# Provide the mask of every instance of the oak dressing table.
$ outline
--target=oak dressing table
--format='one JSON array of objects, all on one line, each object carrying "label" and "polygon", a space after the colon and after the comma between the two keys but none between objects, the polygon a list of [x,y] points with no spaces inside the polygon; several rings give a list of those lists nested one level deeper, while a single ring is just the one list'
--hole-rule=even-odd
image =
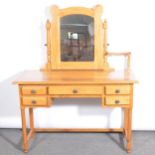
[{"label": "oak dressing table", "polygon": [[[122,53],[111,53],[107,51],[107,21],[102,22],[101,19],[102,11],[102,7],[98,5],[91,9],[82,7],[73,7],[62,9],[60,9],[55,5],[51,7],[52,19],[51,21],[48,20],[46,24],[47,36],[47,63],[41,70],[35,71],[26,71],[20,74],[13,83],[18,84],[19,88],[20,103],[22,123],[22,127],[24,146],[24,152],[28,152],[28,142],[36,132],[110,132],[121,132],[123,133],[127,143],[127,151],[131,152],[132,134],[132,118],[133,96],[133,86],[136,81],[134,78],[130,69],[130,52]],[[105,107],[109,107],[113,108],[118,107],[123,108],[124,112],[124,127],[111,129],[89,128],[36,128],[34,126],[33,109],[41,107],[51,107],[54,98],[102,98],[101,108]],[[107,58],[109,56],[123,56],[128,59],[127,64],[124,70],[118,72],[109,66]],[[26,130],[26,124],[25,109],[29,108],[30,128],[29,134]]]}]

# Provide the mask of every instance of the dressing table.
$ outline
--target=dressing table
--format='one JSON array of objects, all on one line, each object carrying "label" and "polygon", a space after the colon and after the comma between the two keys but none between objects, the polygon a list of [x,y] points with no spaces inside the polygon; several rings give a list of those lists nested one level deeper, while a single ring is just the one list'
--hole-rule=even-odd
[{"label": "dressing table", "polygon": [[[35,71],[25,71],[19,74],[19,76],[13,82],[19,86],[20,105],[22,122],[22,129],[24,145],[23,144],[24,152],[28,152],[28,142],[36,132],[122,132],[127,143],[126,144],[127,152],[131,152],[132,142],[132,118],[133,96],[133,87],[136,82],[130,69],[130,52],[122,53],[110,53],[107,49],[107,21],[102,22],[101,18],[102,12],[102,8],[99,4],[93,8],[75,7],[71,7],[63,9],[60,9],[55,5],[51,7],[52,21],[47,20],[46,26],[47,34],[47,43],[45,44],[47,47],[47,62],[41,70]],[[101,98],[101,108],[109,107],[114,108],[119,107],[123,109],[124,115],[124,124],[123,128],[109,128],[108,129],[96,128],[35,128],[34,123],[33,112],[34,108],[40,108],[44,107],[48,108],[52,106],[54,98]],[[108,62],[108,56],[124,56],[127,60],[127,64],[124,70],[118,72],[113,68],[111,68]],[[30,126],[30,130],[28,134],[26,129],[27,129],[25,113],[26,108],[29,110]]]}]

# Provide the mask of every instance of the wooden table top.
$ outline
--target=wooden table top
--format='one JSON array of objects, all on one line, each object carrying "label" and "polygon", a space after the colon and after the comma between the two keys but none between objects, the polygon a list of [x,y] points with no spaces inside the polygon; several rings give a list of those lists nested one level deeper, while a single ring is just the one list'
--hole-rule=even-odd
[{"label": "wooden table top", "polygon": [[48,71],[50,72],[45,71],[33,70],[31,71],[25,71],[18,74],[13,82],[15,84],[105,84],[118,83],[123,84],[132,83],[136,83],[138,82],[134,77],[131,71],[113,71],[109,72],[101,71],[92,71],[85,70],[87,71],[81,70],[75,71],[71,70],[61,71]]}]

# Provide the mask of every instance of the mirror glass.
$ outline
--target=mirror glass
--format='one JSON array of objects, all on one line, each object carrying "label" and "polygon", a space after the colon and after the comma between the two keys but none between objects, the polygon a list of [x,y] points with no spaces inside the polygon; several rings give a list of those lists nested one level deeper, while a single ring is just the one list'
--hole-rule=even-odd
[{"label": "mirror glass", "polygon": [[94,20],[92,17],[84,15],[78,15],[74,14],[76,15],[71,15],[65,16],[60,19],[61,31],[60,29],[61,47],[60,49],[61,53],[61,61],[93,61],[94,59]]}]

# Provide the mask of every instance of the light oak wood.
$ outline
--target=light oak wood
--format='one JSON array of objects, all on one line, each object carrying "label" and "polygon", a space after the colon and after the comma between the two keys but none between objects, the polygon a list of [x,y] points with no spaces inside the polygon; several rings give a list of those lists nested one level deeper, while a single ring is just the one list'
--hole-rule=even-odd
[{"label": "light oak wood", "polygon": [[108,45],[107,40],[107,26],[108,28],[107,24],[107,20],[104,20],[103,26],[104,32],[104,40],[103,44],[104,48],[104,52],[103,57],[107,54],[108,50],[107,49],[107,43]]},{"label": "light oak wood", "polygon": [[34,128],[35,132],[97,132],[95,133],[100,132],[123,132],[123,128],[115,128],[111,129],[97,128],[35,128],[35,130]]},{"label": "light oak wood", "polygon": [[128,115],[128,109],[126,108],[122,109],[124,110],[124,135],[127,140],[128,134],[127,136],[128,123],[128,118],[129,120]]},{"label": "light oak wood", "polygon": [[129,105],[130,103],[130,97],[128,96],[106,96],[105,103],[107,105],[117,105],[115,106],[120,105]]},{"label": "light oak wood", "polygon": [[[80,14],[89,16],[93,17],[94,15],[94,9],[91,9],[83,7],[68,7],[70,8],[65,8],[60,10],[59,14],[60,16],[61,17],[73,14]],[[53,11],[53,6],[52,9]]]},{"label": "light oak wood", "polygon": [[33,136],[33,130],[30,130],[29,134],[28,132],[27,140],[30,140]]},{"label": "light oak wood", "polygon": [[22,123],[22,127],[23,139],[23,146],[24,152],[27,152],[28,150],[28,138],[26,128],[26,121],[25,112],[25,108],[23,107],[21,107]]},{"label": "light oak wood", "polygon": [[84,95],[90,94],[94,94],[92,95],[97,94],[102,94],[103,92],[104,87],[100,86],[92,86],[88,85],[90,86],[77,85],[73,85],[69,86],[62,85],[60,86],[53,86],[49,87],[49,94],[54,94],[52,95],[59,94],[65,94],[63,95],[71,94],[75,94],[73,95],[80,94],[86,94]]},{"label": "light oak wood", "polygon": [[131,86],[130,97],[130,105],[131,105],[129,109],[128,110],[128,117],[127,122],[128,120],[127,125],[127,132],[126,130],[127,134],[127,152],[130,153],[132,148],[132,114],[133,100],[133,85]]},{"label": "light oak wood", "polygon": [[47,89],[46,86],[26,86],[22,87],[22,94],[25,95],[45,95],[47,93]]},{"label": "light oak wood", "polygon": [[31,139],[34,135],[34,119],[33,112],[33,108],[29,108],[29,115],[30,127],[31,135],[30,133],[30,137]]},{"label": "light oak wood", "polygon": [[105,91],[106,89],[106,94],[113,94],[117,95],[122,94],[130,94],[130,85],[108,85],[107,87],[106,85]]},{"label": "light oak wood", "polygon": [[47,65],[45,67],[46,70],[50,70],[50,69],[52,65],[51,60],[52,62],[51,57],[51,34],[50,36],[51,32],[51,24],[49,20],[47,20],[46,25],[46,30],[47,42],[47,46],[46,44],[47,48]]},{"label": "light oak wood", "polygon": [[42,97],[38,96],[40,97],[36,96],[25,96],[23,97],[22,98],[22,104],[25,106],[46,106],[47,104],[47,97],[45,96],[40,96]]},{"label": "light oak wood", "polygon": [[109,52],[104,54],[107,54],[105,55],[114,56],[130,56],[131,54],[131,52]]},{"label": "light oak wood", "polygon": [[[138,82],[135,78],[130,68],[131,53],[129,52],[122,53],[108,52],[108,44],[107,31],[108,27],[107,20],[102,21],[101,18],[103,10],[101,5],[97,5],[93,8],[73,7],[61,9],[60,10],[58,6],[54,5],[51,8],[52,20],[47,20],[46,25],[46,35],[47,43],[44,45],[47,46],[47,62],[44,67],[39,71],[25,71],[17,75],[17,77],[13,83],[19,85],[20,106],[21,112],[22,124],[23,142],[24,152],[28,152],[28,144],[29,140],[33,137],[36,132],[122,132],[127,142],[127,147],[126,145],[127,152],[131,152],[132,144],[132,119],[133,97],[133,85]],[[40,108],[44,107],[48,108],[53,105],[53,100],[56,98],[101,98],[101,107],[104,108],[108,107],[113,108],[119,107],[124,109],[124,127],[122,128],[105,129],[99,128],[35,128],[34,123],[33,108]],[[91,62],[62,62],[60,59],[60,20],[65,16],[72,15],[75,14],[90,16],[94,19],[94,53],[95,59]],[[108,63],[108,56],[124,56],[127,60],[127,64],[123,71],[118,71],[111,69]],[[29,116],[30,130],[27,134],[26,117],[25,110],[27,109],[29,110]]]},{"label": "light oak wood", "polygon": [[[103,10],[101,5],[97,5],[93,8],[76,7],[72,7],[63,9],[59,9],[59,7],[55,5],[54,4],[51,8],[52,21],[47,21],[46,25],[47,33],[47,56],[48,54],[47,61],[48,61],[43,70],[47,70],[66,69],[91,69],[89,70],[96,69],[109,70],[109,66],[105,55],[106,51],[103,46],[104,42],[104,40],[106,40],[105,36],[102,35],[104,30],[103,27],[101,17],[102,13],[102,9]],[[74,15],[72,14],[77,14],[89,16],[93,18],[94,18],[94,57],[95,57],[94,61],[86,62],[66,62],[60,61],[60,21],[62,17],[70,15]],[[97,34],[102,34],[100,35]]]},{"label": "light oak wood", "polygon": [[127,152],[129,152],[130,154],[132,147],[132,109],[128,109],[128,118],[129,116],[128,123],[127,136]]},{"label": "light oak wood", "polygon": [[[134,78],[131,71],[125,72],[126,71],[121,72],[113,71],[114,72],[96,71],[75,71],[52,71],[48,72],[34,71],[26,71],[20,74],[14,82],[19,85],[19,93],[20,93],[23,130],[24,144],[24,151],[26,152],[28,149],[28,141],[33,136],[35,132],[43,131],[52,132],[112,132],[118,132],[120,131],[124,133],[127,140],[127,152],[131,151],[131,142],[132,138],[131,129],[131,116],[132,104],[133,88],[133,84],[137,82]],[[72,128],[64,129],[55,128],[53,129],[35,129],[33,121],[33,113],[32,109],[29,109],[30,123],[30,132],[31,133],[27,134],[26,129],[26,118],[24,110],[27,106],[28,108],[43,107],[48,107],[52,105],[52,100],[50,99],[57,98],[84,98],[90,98],[94,97],[101,98],[103,103],[102,106],[105,107],[121,107],[125,109],[124,114],[124,129],[70,129]],[[33,88],[38,88],[39,92],[43,90],[47,93],[43,95],[41,94],[35,94],[27,93],[23,94],[23,88],[28,88],[28,93]],[[73,89],[79,90],[77,94],[73,93]],[[115,104],[116,99],[120,101],[119,104]],[[36,101],[35,106],[31,101]],[[117,88],[121,92],[116,93]]]},{"label": "light oak wood", "polygon": [[61,85],[66,84],[66,85],[71,84],[78,84],[82,85],[83,84],[87,85],[91,84],[90,85],[96,84],[94,85],[109,84],[130,84],[139,82],[135,79],[135,78],[132,72],[133,71],[115,71],[107,72],[99,70],[97,71],[91,70],[93,71],[74,70],[68,71],[64,70],[58,71],[43,71],[45,72],[35,70],[33,71],[25,71],[21,73],[19,73],[13,83],[16,84],[23,84],[23,86],[28,84],[28,86],[32,86],[35,84],[47,85],[51,84],[55,85],[57,84]]},{"label": "light oak wood", "polygon": [[54,95],[49,95],[49,97],[54,98],[101,98],[101,94],[52,94]]}]

